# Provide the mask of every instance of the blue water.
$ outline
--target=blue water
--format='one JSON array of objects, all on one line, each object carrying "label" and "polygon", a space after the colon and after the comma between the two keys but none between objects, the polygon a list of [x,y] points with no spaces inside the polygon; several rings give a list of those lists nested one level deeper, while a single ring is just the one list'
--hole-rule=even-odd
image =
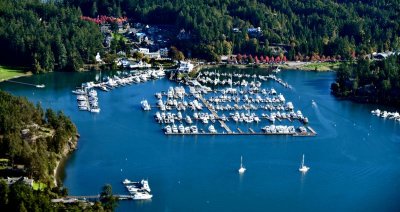
[{"label": "blue water", "polygon": [[[293,86],[293,90],[286,89],[275,83],[274,88],[280,92],[308,117],[311,125],[319,134],[314,137],[267,136],[165,136],[153,118],[154,111],[144,112],[140,109],[140,100],[145,99],[155,102],[154,93],[163,90],[174,84],[165,79],[120,88],[107,93],[99,92],[100,115],[78,111],[75,96],[70,91],[83,82],[94,79],[96,73],[54,73],[17,79],[20,81],[46,84],[46,88],[42,89],[6,82],[0,83],[0,89],[9,91],[15,95],[24,96],[35,102],[41,102],[43,106],[61,110],[73,119],[81,136],[78,147],[66,163],[64,184],[72,195],[84,195],[97,194],[106,182],[112,185],[114,193],[126,193],[121,181],[127,177],[133,181],[148,177],[154,198],[150,201],[123,201],[119,203],[118,211],[399,211],[400,207],[400,124],[390,120],[385,120],[370,115],[370,111],[379,106],[360,104],[339,100],[330,95],[330,85],[334,80],[335,74],[331,72],[325,73],[294,71],[283,71],[278,75]],[[303,176],[298,170],[302,153],[306,154],[306,164],[312,168]],[[242,177],[237,172],[242,154],[247,171]],[[394,112],[395,108],[378,107]]]}]

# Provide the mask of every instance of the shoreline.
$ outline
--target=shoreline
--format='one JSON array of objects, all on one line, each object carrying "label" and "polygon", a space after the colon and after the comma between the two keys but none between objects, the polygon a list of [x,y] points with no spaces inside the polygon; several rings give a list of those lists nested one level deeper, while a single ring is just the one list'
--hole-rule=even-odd
[{"label": "shoreline", "polygon": [[58,170],[61,160],[58,160],[56,163],[56,165],[53,171],[53,179],[54,177],[53,181],[54,180],[53,182],[55,187],[58,187],[58,181],[57,183],[58,179]]},{"label": "shoreline", "polygon": [[4,82],[12,79],[16,79],[18,78],[31,76],[34,74],[31,72],[24,72],[23,75],[15,76],[8,78],[0,79],[0,82]]},{"label": "shoreline", "polygon": [[60,182],[61,182],[61,172],[62,170],[65,174],[65,170],[60,169],[65,167],[65,163],[71,155],[77,148],[78,140],[80,136],[77,134],[75,138],[76,139],[70,138],[68,143],[63,152],[61,155],[60,159],[56,161],[56,165],[53,170],[53,182],[55,187],[58,187],[59,183]]},{"label": "shoreline", "polygon": [[282,69],[294,70],[303,71],[329,72],[335,71],[335,66],[336,66],[341,62],[331,63],[325,62],[321,63],[315,62],[300,62],[290,61],[283,64],[209,64],[199,65],[194,68],[194,72],[198,72],[204,69],[216,68],[220,68],[224,67],[229,68],[248,69],[255,68],[261,68],[261,69],[265,68],[278,67]]}]

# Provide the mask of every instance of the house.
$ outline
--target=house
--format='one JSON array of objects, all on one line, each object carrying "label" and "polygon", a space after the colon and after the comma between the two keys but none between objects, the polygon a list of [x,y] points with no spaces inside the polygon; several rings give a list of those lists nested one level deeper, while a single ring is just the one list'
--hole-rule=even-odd
[{"label": "house", "polygon": [[168,48],[163,48],[159,49],[159,52],[161,57],[168,57],[168,52],[169,52]]},{"label": "house", "polygon": [[143,42],[148,40],[148,39],[145,33],[139,32],[137,33],[136,34],[136,38],[138,42]]},{"label": "house", "polygon": [[132,48],[131,53],[138,52],[142,53],[145,57],[157,59],[161,58],[160,52],[159,51],[153,52],[149,52],[151,51],[147,48],[140,48],[138,49],[133,49]]},{"label": "house", "polygon": [[103,44],[106,48],[109,48],[111,44],[112,39],[113,39],[111,35],[111,34],[107,35],[106,35],[104,39]]},{"label": "house", "polygon": [[188,33],[183,29],[182,28],[177,36],[178,40],[186,40],[190,39],[191,35],[190,36],[190,32]]},{"label": "house", "polygon": [[400,55],[400,52],[398,51],[393,51],[395,52],[389,51],[385,51],[387,52],[382,52],[378,53],[374,52],[371,54],[373,59],[376,60],[383,60],[392,55]]},{"label": "house", "polygon": [[28,185],[32,187],[33,185],[34,180],[26,177],[7,177],[7,179],[5,179],[6,183],[9,185],[11,185],[17,182],[21,182],[21,181]]},{"label": "house", "polygon": [[256,27],[258,28],[248,28],[247,32],[248,32],[249,35],[254,37],[258,37],[262,35],[262,31],[260,27]]},{"label": "house", "polygon": [[235,33],[239,33],[240,31],[240,29],[238,28],[233,28],[233,32]]},{"label": "house", "polygon": [[142,52],[144,56],[150,58],[158,59],[161,58],[160,52],[159,51],[155,52],[149,52],[151,51],[147,48],[139,48],[138,52],[139,51],[141,54]]},{"label": "house", "polygon": [[119,51],[118,53],[117,51],[117,55],[120,57],[126,57],[126,53],[123,51]]},{"label": "house", "polygon": [[98,63],[102,63],[103,62],[99,53],[100,52],[98,52],[95,57],[96,62]]},{"label": "house", "polygon": [[139,52],[145,54],[149,53],[149,49],[147,48],[139,48]]},{"label": "house", "polygon": [[100,27],[100,31],[105,34],[108,33],[112,32],[111,31],[110,28],[110,24],[102,24]]},{"label": "house", "polygon": [[194,67],[195,66],[191,63],[189,62],[191,61],[186,62],[182,61],[181,60],[180,65],[178,69],[177,68],[178,72],[188,73],[192,71]]}]

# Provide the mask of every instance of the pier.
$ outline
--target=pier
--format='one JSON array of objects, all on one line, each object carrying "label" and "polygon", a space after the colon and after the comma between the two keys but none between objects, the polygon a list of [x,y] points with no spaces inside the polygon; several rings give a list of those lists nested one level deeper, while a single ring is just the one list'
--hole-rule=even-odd
[{"label": "pier", "polygon": [[[66,199],[70,199],[83,200],[98,200],[100,197],[100,195],[84,195],[80,196],[67,196]],[[120,200],[126,200],[133,199],[133,195],[114,194],[113,196],[119,199]]]},{"label": "pier", "polygon": [[245,132],[241,131],[239,127],[238,129],[239,132],[224,133],[226,132],[220,133],[211,133],[207,132],[191,133],[165,133],[165,135],[181,136],[185,135],[194,136],[200,135],[198,136],[208,136],[213,135],[220,136],[224,135],[225,136],[234,136],[247,135],[245,136],[252,135],[259,136],[282,135],[300,137],[311,137],[316,135],[316,133],[275,133],[255,132],[256,131]]},{"label": "pier", "polygon": [[306,127],[310,130],[308,131],[312,131],[310,132],[315,135],[317,134],[315,130],[309,126]]},{"label": "pier", "polygon": [[222,128],[223,127],[229,135],[230,134],[232,133],[232,132],[228,126],[226,124],[218,115],[215,111],[215,110],[212,109],[208,103],[202,96],[201,94],[199,97],[199,98],[207,108],[215,117],[220,123]]}]

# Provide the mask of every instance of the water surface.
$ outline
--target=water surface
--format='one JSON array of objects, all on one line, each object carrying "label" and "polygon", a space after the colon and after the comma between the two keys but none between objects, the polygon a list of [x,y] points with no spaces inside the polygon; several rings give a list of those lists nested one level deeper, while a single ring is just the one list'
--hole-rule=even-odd
[{"label": "water surface", "polygon": [[[308,117],[311,125],[319,134],[315,137],[260,136],[165,136],[153,118],[154,111],[144,112],[140,109],[140,100],[147,99],[155,104],[154,93],[163,90],[174,84],[165,79],[119,88],[107,93],[99,92],[100,115],[79,111],[72,90],[83,82],[93,80],[98,73],[93,72],[81,73],[53,73],[17,79],[20,81],[41,84],[45,84],[47,88],[42,89],[6,82],[0,83],[0,88],[51,108],[64,111],[76,124],[81,136],[78,147],[66,163],[64,183],[68,188],[71,195],[89,195],[98,193],[103,185],[107,183],[111,184],[115,193],[127,194],[121,182],[125,177],[135,181],[148,177],[154,198],[150,201],[122,201],[117,211],[399,211],[400,204],[400,124],[390,120],[385,120],[370,115],[370,111],[378,107],[374,105],[367,105],[338,100],[330,95],[330,85],[334,80],[335,74],[331,72],[324,73],[293,71],[283,71],[278,75],[294,87],[293,91],[276,84],[272,86],[280,92]],[[298,170],[302,153],[306,154],[306,164],[312,168],[303,176]],[[247,171],[241,177],[237,172],[242,154]],[[379,107],[393,111],[396,109]]]}]

